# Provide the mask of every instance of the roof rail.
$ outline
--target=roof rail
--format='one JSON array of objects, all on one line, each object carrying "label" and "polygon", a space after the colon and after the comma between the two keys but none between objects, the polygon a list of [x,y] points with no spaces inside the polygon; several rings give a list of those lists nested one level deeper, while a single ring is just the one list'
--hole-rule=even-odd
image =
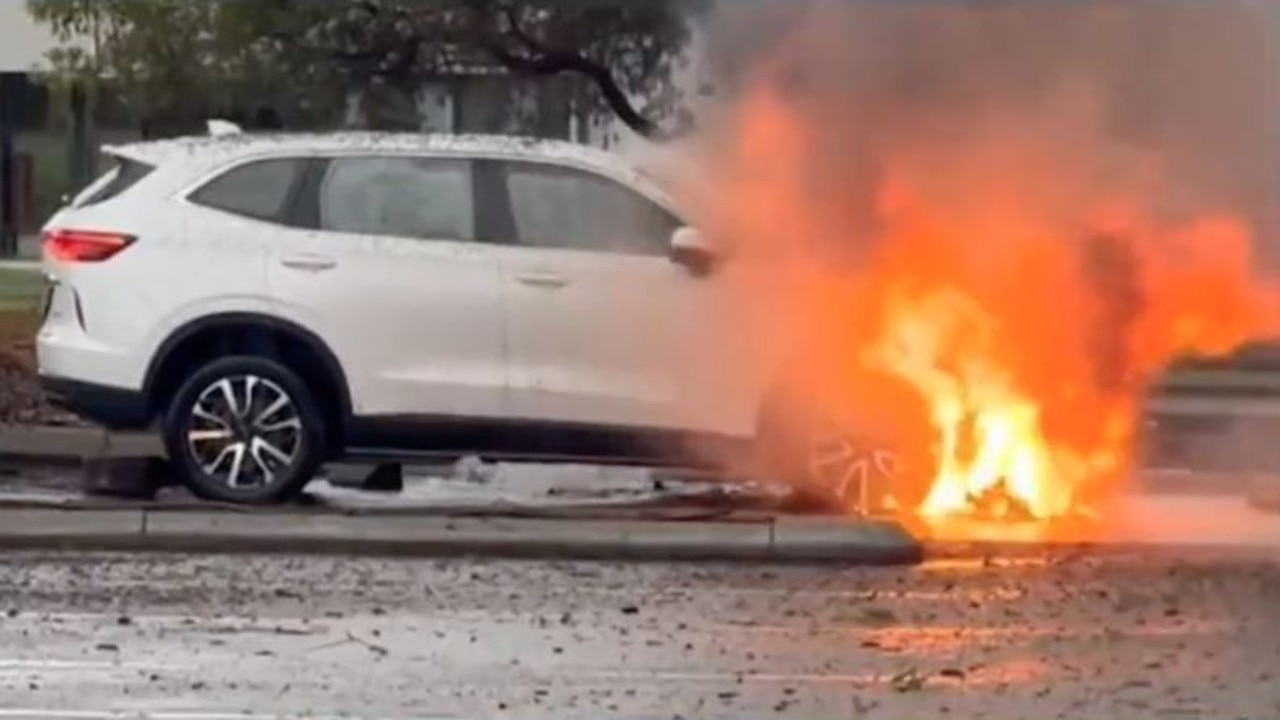
[{"label": "roof rail", "polygon": [[208,134],[213,137],[221,137],[244,134],[242,128],[238,125],[230,121],[218,119],[210,119],[206,122]]}]

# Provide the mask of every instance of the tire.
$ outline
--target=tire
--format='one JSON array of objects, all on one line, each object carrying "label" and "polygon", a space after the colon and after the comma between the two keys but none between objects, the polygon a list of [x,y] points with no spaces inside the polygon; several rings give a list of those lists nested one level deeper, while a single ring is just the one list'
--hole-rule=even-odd
[{"label": "tire", "polygon": [[[297,496],[316,473],[326,454],[326,429],[320,407],[298,375],[274,359],[252,356],[231,356],[214,360],[196,370],[179,386],[162,420],[162,435],[170,460],[179,479],[193,494],[204,499],[243,505],[262,505],[283,503]],[[229,401],[226,390],[230,389],[235,407]]]}]

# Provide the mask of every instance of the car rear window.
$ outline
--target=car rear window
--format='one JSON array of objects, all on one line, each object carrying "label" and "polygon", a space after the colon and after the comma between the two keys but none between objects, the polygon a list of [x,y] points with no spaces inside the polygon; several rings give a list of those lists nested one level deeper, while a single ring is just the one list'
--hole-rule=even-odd
[{"label": "car rear window", "polygon": [[84,207],[104,202],[118,196],[143,179],[155,169],[152,165],[124,158],[115,158],[115,165],[85,189],[73,204],[77,207]]},{"label": "car rear window", "polygon": [[297,157],[255,161],[234,167],[206,183],[188,197],[192,202],[211,208],[255,219],[276,222],[284,222],[291,192],[307,162]]}]

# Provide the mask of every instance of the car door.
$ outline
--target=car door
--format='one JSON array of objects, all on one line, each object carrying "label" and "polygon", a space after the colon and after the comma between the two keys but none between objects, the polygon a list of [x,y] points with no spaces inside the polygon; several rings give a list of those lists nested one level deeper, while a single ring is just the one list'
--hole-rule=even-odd
[{"label": "car door", "polygon": [[493,247],[476,242],[472,163],[464,159],[370,154],[338,156],[321,160],[311,172],[296,204],[301,224],[315,229],[280,238],[267,271],[277,311],[312,331],[330,345],[348,377],[355,414],[362,416],[486,417],[504,412],[505,362],[503,350],[500,277]]},{"label": "car door", "polygon": [[692,430],[724,430],[725,418],[706,413],[690,396],[719,358],[705,346],[705,334],[719,316],[715,284],[673,262],[669,255],[670,239],[682,222],[673,213],[626,185],[591,171],[539,162],[507,161],[485,164],[487,198],[502,202],[500,263],[504,281],[509,397],[513,417],[605,426]]}]

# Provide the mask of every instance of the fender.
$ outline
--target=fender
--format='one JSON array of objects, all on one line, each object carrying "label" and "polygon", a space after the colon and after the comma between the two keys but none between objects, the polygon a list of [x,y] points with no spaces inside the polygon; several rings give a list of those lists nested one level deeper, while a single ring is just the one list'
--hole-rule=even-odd
[{"label": "fender", "polygon": [[293,322],[269,315],[250,312],[224,312],[198,318],[178,327],[160,344],[146,370],[143,387],[145,397],[152,398],[158,372],[177,347],[187,340],[202,332],[217,329],[250,328],[267,330],[293,336],[309,347],[321,361],[325,370],[335,383],[341,409],[345,417],[350,417],[352,410],[349,387],[346,374],[335,354],[321,338],[309,330]]}]

